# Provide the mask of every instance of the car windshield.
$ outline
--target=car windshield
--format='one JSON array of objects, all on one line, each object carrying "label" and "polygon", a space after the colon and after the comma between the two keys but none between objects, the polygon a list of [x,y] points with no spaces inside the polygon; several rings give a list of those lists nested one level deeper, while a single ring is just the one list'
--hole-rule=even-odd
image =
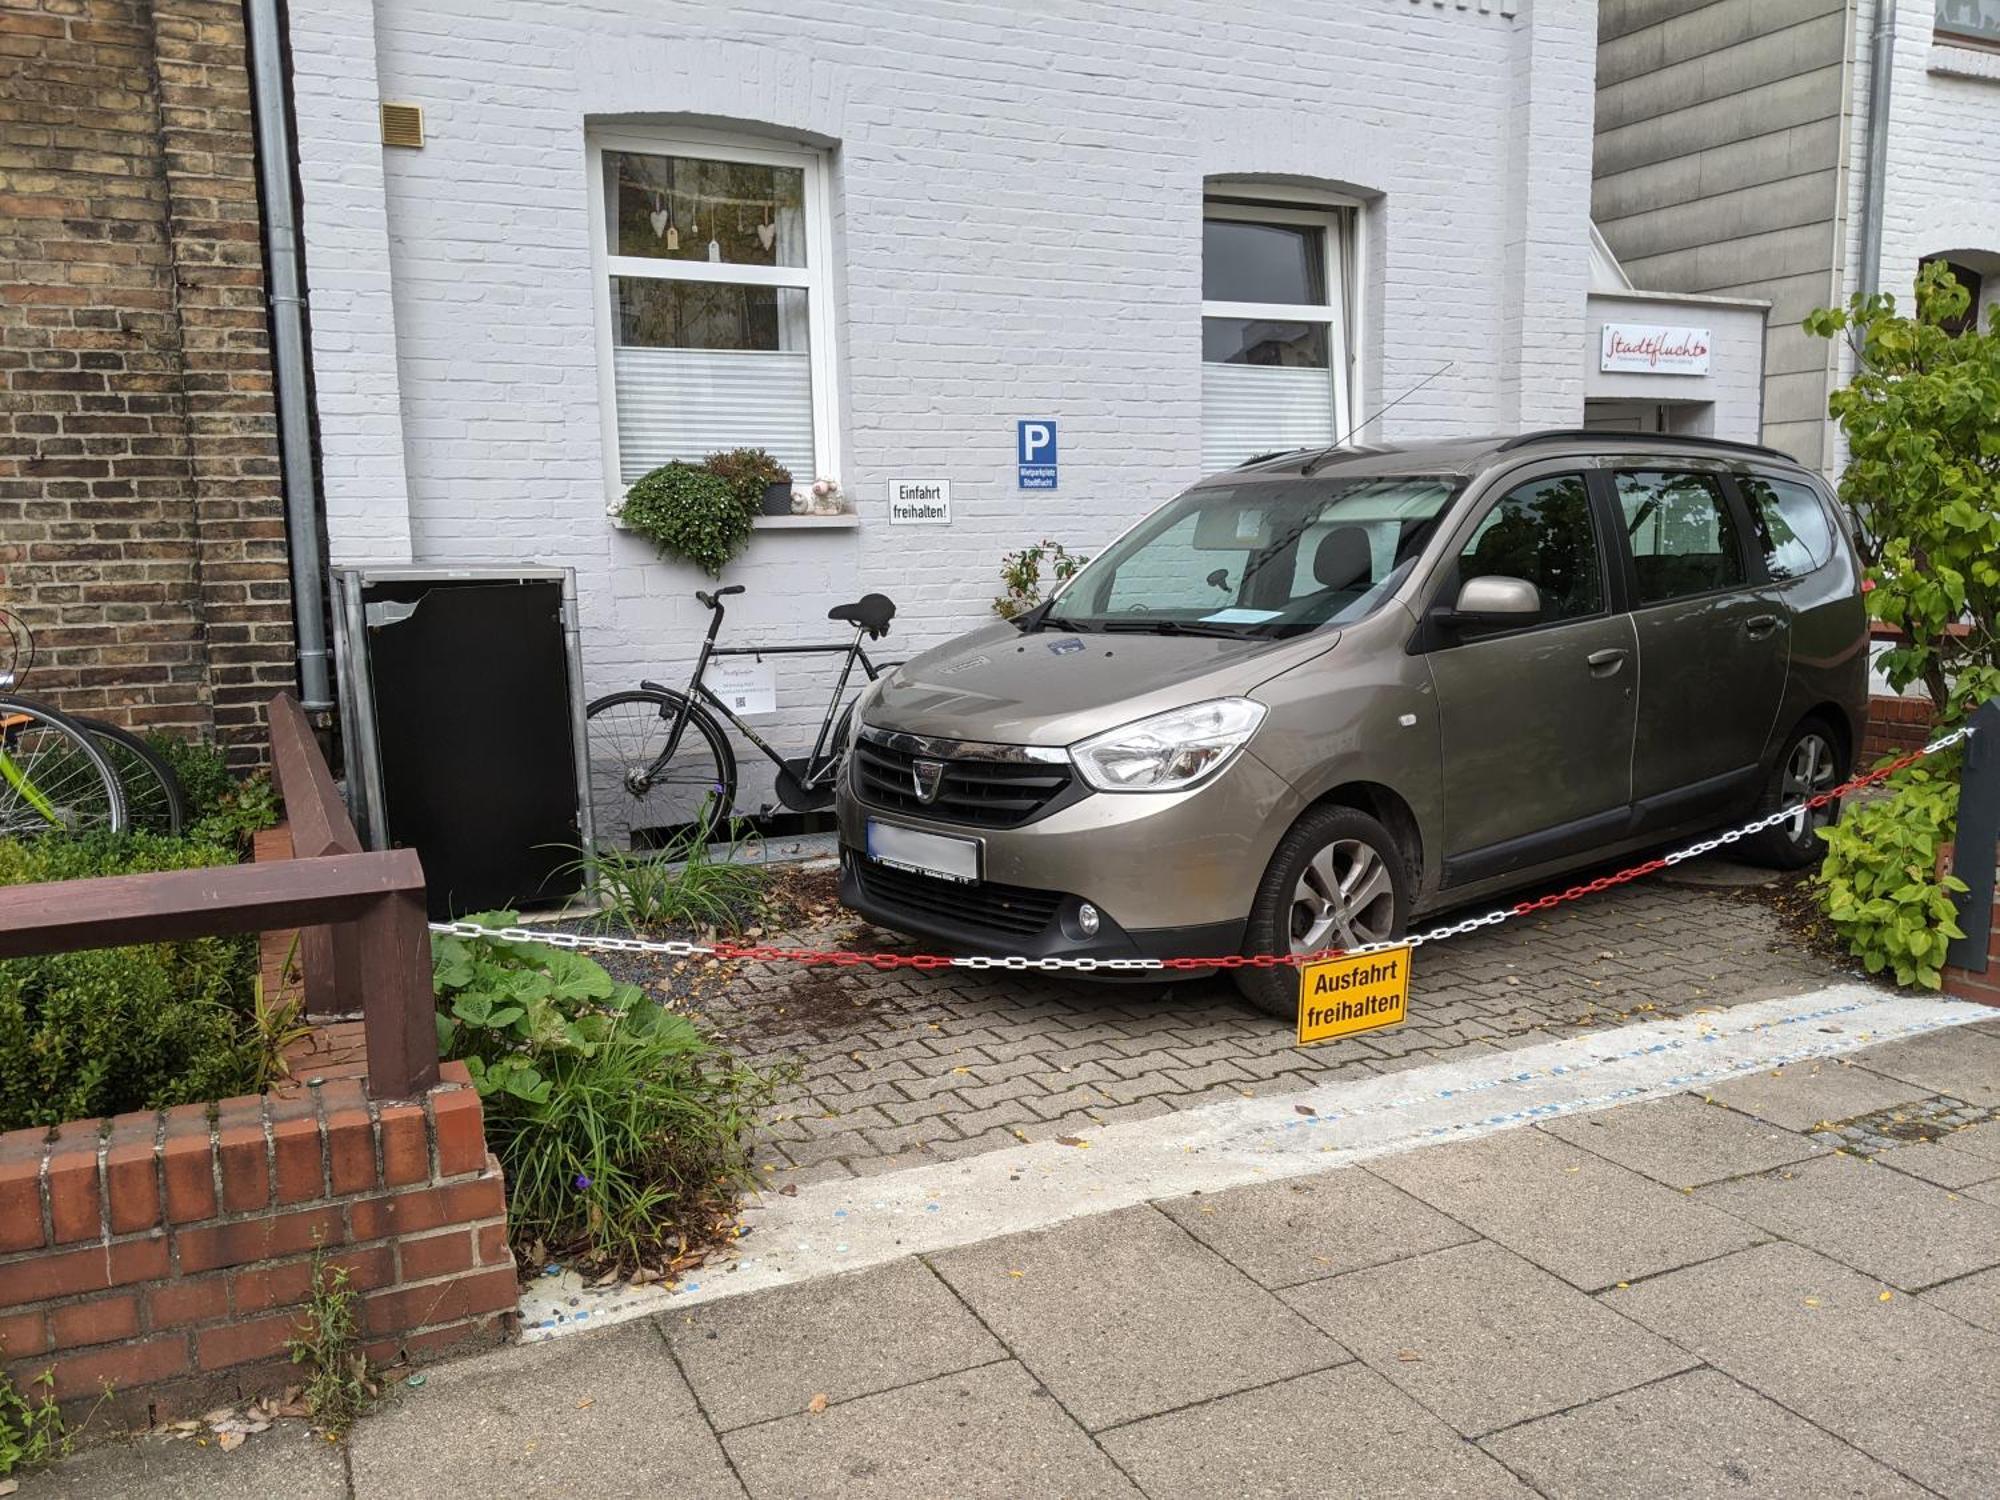
[{"label": "car windshield", "polygon": [[1049,606],[1024,619],[1029,628],[1280,637],[1357,621],[1373,611],[1403,580],[1464,480],[1455,476],[1420,475],[1361,479],[1287,480],[1197,487],[1168,504],[1093,560]]}]

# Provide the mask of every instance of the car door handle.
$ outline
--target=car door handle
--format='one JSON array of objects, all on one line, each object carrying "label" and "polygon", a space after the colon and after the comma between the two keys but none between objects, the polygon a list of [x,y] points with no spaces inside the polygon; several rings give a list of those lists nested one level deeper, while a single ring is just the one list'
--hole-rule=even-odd
[{"label": "car door handle", "polygon": [[1760,639],[1773,633],[1782,623],[1780,617],[1772,614],[1763,614],[1748,618],[1744,623],[1745,632],[1753,639]]},{"label": "car door handle", "polygon": [[1607,648],[1589,654],[1585,659],[1593,677],[1607,677],[1613,675],[1621,668],[1629,652],[1622,648]]}]

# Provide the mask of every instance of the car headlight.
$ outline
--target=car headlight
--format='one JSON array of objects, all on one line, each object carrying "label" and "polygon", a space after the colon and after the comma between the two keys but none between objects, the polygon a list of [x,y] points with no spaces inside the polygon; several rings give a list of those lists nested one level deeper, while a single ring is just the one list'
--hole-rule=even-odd
[{"label": "car headlight", "polygon": [[1164,712],[1083,740],[1070,747],[1070,757],[1087,783],[1099,791],[1178,791],[1192,788],[1216,774],[1249,739],[1266,715],[1265,706],[1245,698],[1222,698]]}]

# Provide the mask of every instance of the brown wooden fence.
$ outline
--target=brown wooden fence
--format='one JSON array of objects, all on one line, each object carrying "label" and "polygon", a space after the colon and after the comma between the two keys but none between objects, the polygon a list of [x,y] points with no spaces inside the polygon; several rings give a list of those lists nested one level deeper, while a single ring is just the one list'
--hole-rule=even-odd
[{"label": "brown wooden fence", "polygon": [[268,705],[276,771],[297,858],[246,865],[0,887],[0,958],[299,927],[309,1013],[362,1013],[372,1098],[417,1097],[439,1080],[424,876],[414,850],[363,851],[299,704],[285,692]]}]

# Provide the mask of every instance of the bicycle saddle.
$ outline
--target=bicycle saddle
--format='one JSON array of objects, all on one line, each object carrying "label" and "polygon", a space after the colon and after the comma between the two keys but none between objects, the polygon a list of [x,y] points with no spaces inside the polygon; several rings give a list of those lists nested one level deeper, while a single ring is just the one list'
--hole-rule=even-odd
[{"label": "bicycle saddle", "polygon": [[870,593],[853,603],[838,605],[828,611],[827,619],[852,624],[878,639],[885,634],[896,612],[896,606],[887,596],[877,593]]}]

